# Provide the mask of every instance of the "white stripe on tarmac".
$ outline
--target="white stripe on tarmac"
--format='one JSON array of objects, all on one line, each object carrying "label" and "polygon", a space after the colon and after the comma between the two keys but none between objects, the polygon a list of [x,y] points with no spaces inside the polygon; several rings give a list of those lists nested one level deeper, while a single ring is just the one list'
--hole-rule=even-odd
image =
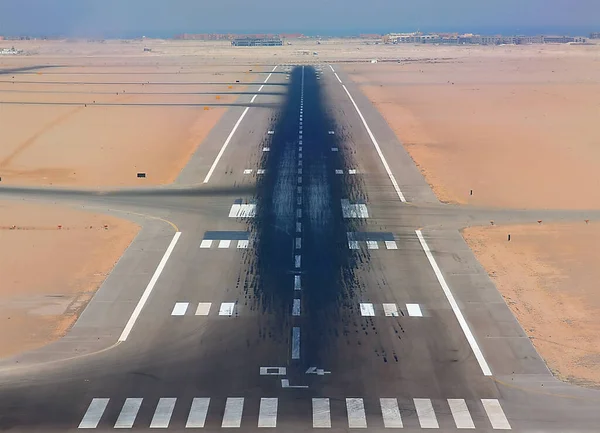
[{"label": "white stripe on tarmac", "polygon": [[247,249],[249,245],[249,240],[238,240],[237,245],[237,249]]},{"label": "white stripe on tarmac", "polygon": [[298,327],[293,327],[292,334],[292,359],[296,360],[301,358],[300,357],[300,328]]},{"label": "white stripe on tarmac", "polygon": [[124,404],[117,420],[113,428],[132,428],[143,400],[143,398],[127,398]]},{"label": "white stripe on tarmac", "polygon": [[379,249],[379,246],[377,241],[367,240],[366,242],[368,250],[369,249]]},{"label": "white stripe on tarmac", "polygon": [[342,84],[342,86],[345,91],[350,99],[362,122],[365,127],[370,138],[377,152],[397,194],[401,201],[402,202],[406,202],[406,200],[384,156],[377,141],[374,136],[365,119],[351,95],[345,85]]},{"label": "white stripe on tarmac", "polygon": [[160,398],[150,425],[150,428],[168,428],[170,421],[176,402],[177,398]]},{"label": "white stripe on tarmac", "polygon": [[374,307],[372,303],[360,303],[360,307],[361,315],[364,316],[375,316],[375,314]]},{"label": "white stripe on tarmac", "polygon": [[278,398],[261,398],[260,405],[258,423],[258,428],[275,428],[277,422],[278,402]]},{"label": "white stripe on tarmac", "polygon": [[128,337],[152,291],[168,260],[182,232],[176,232],[172,240],[158,266],[134,310],[131,316],[118,340],[120,342],[126,341]]},{"label": "white stripe on tarmac", "polygon": [[481,399],[481,401],[492,426],[495,429],[509,430],[511,427],[498,400],[496,399]]},{"label": "white stripe on tarmac", "polygon": [[227,398],[226,403],[225,410],[222,422],[222,428],[239,428],[241,424],[244,402],[244,398]]},{"label": "white stripe on tarmac", "polygon": [[295,248],[297,249],[301,249],[301,238],[295,238]]},{"label": "white stripe on tarmac", "polygon": [[386,248],[389,249],[397,250],[398,248],[398,247],[395,241],[385,241]]},{"label": "white stripe on tarmac", "polygon": [[219,249],[225,249],[230,247],[231,241],[232,240],[220,240],[218,246]]},{"label": "white stripe on tarmac", "polygon": [[200,303],[199,303],[195,313],[195,315],[201,315],[205,316],[209,314],[211,306],[211,302],[202,302]]},{"label": "white stripe on tarmac", "polygon": [[206,240],[206,239],[201,241],[200,248],[207,249],[205,248],[210,248],[212,244],[212,240]]},{"label": "white stripe on tarmac", "polygon": [[414,403],[417,414],[421,428],[439,428],[438,422],[430,399],[414,398]]},{"label": "white stripe on tarmac", "polygon": [[334,68],[330,65],[329,66],[332,72],[335,72]]},{"label": "white stripe on tarmac", "polygon": [[390,317],[395,317],[399,316],[397,305],[394,303],[383,303],[383,307],[385,316]]},{"label": "white stripe on tarmac", "polygon": [[448,399],[448,403],[457,428],[462,429],[474,429],[475,427],[466,403],[464,399]]},{"label": "white stripe on tarmac", "polygon": [[203,428],[205,424],[210,402],[210,398],[194,398],[192,402],[191,408],[189,414],[185,427],[188,428]]},{"label": "white stripe on tarmac", "polygon": [[313,398],[312,401],[313,423],[313,428],[331,428],[330,403],[328,398]]},{"label": "white stripe on tarmac", "polygon": [[[238,120],[235,124],[233,128],[216,157],[203,182],[204,183],[208,183],[222,156],[224,152],[243,119],[246,115],[250,108],[251,107],[246,107]],[[267,82],[277,67],[276,65],[270,74],[266,78],[264,82],[265,83]],[[262,90],[262,85],[261,87],[258,91]],[[250,102],[254,102],[254,99]]]},{"label": "white stripe on tarmac", "polygon": [[334,73],[335,76],[339,82],[340,83],[342,83],[342,81],[338,75],[337,73]]},{"label": "white stripe on tarmac", "polygon": [[356,250],[360,249],[358,241],[348,241],[348,245],[349,249],[353,249]]},{"label": "white stripe on tarmac", "polygon": [[364,407],[363,398],[346,398],[346,406],[347,410],[348,424],[349,428],[367,428],[366,416]]},{"label": "white stripe on tarmac", "polygon": [[301,257],[300,255],[296,255],[295,258],[295,268],[300,268],[301,266]]},{"label": "white stripe on tarmac", "polygon": [[380,398],[380,404],[384,425],[385,428],[403,428],[403,424],[397,400],[396,398]]},{"label": "white stripe on tarmac", "polygon": [[177,303],[176,303],[172,311],[171,315],[176,316],[181,316],[185,315],[186,312],[189,305],[189,303],[185,302],[179,302]]},{"label": "white stripe on tarmac", "polygon": [[419,304],[406,304],[408,315],[412,317],[421,317],[423,316]]},{"label": "white stripe on tarmac", "polygon": [[219,310],[219,315],[222,316],[231,316],[234,314],[235,308],[235,303],[222,303]]},{"label": "white stripe on tarmac", "polygon": [[297,275],[294,278],[294,290],[301,290],[301,276]]},{"label": "white stripe on tarmac", "polygon": [[109,402],[109,398],[94,398],[91,402],[85,414],[78,427],[78,428],[83,429],[88,429],[97,427],[101,418],[104,413]]},{"label": "white stripe on tarmac", "polygon": [[484,375],[487,376],[491,376],[492,372],[483,355],[474,336],[471,331],[448,285],[445,280],[443,275],[428,245],[423,236],[421,230],[416,230],[416,234],[440,284],[445,295],[470,345]]},{"label": "white stripe on tarmac", "polygon": [[299,299],[294,299],[293,302],[292,315],[295,316],[300,316],[301,314],[301,300]]}]

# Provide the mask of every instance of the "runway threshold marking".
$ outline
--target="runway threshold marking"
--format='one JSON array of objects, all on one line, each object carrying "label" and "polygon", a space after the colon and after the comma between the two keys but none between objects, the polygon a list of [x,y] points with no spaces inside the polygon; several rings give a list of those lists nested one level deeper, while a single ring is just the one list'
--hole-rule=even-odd
[{"label": "runway threshold marking", "polygon": [[348,96],[359,116],[369,136],[372,143],[373,144],[380,159],[401,202],[407,202],[391,170],[383,153],[375,137],[367,123],[363,115],[352,96],[344,84],[341,85]]},{"label": "runway threshold marking", "polygon": [[446,297],[473,352],[479,364],[482,371],[485,376],[491,376],[492,374],[491,370],[481,350],[454,297],[422,233],[421,230],[416,230],[415,232],[434,272],[443,291]]},{"label": "runway threshold marking", "polygon": [[[240,117],[235,124],[232,130],[226,139],[218,154],[217,155],[204,180],[203,183],[208,183],[222,156],[228,145],[235,133],[243,119],[246,115],[250,108],[251,107],[246,107]],[[277,69],[277,64],[266,78],[263,83],[267,83],[267,82],[272,75],[272,73]],[[257,95],[256,93],[250,102],[253,103]],[[264,85],[259,88],[258,93],[262,90]]]},{"label": "runway threshold marking", "polygon": [[181,232],[176,232],[171,242],[162,258],[151,279],[143,293],[131,316],[118,340],[120,342],[126,341],[137,320],[149,297],[155,286],[157,281],[161,274],[181,235]]}]

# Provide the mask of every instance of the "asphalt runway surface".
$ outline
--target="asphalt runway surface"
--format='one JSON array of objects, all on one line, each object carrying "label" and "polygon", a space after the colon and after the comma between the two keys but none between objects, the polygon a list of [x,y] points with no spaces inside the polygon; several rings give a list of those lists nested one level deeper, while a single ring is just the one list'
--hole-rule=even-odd
[{"label": "asphalt runway surface", "polygon": [[[457,230],[471,224],[566,220],[579,218],[600,219],[599,212],[538,211],[487,209],[441,205],[384,120],[356,87],[331,66],[278,66],[231,107],[198,150],[173,186],[111,191],[2,187],[0,197],[58,202],[130,218],[144,227],[66,337],[44,348],[0,362],[0,429],[19,432],[110,431],[116,428],[175,431],[236,429],[246,431],[364,430],[443,431],[591,432],[600,430],[600,393],[556,382]],[[265,84],[288,89],[284,94],[260,93]]]}]

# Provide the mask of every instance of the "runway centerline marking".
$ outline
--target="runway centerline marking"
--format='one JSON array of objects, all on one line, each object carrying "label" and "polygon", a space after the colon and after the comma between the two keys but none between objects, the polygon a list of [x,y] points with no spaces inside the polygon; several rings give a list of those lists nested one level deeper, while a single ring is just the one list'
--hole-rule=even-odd
[{"label": "runway centerline marking", "polygon": [[479,364],[482,371],[485,376],[491,376],[492,374],[491,370],[481,350],[454,297],[428,245],[423,236],[421,230],[415,230],[416,234],[443,291],[446,297],[473,352]]},{"label": "runway centerline marking", "polygon": [[[221,158],[230,142],[243,119],[246,115],[250,108],[251,107],[246,107],[245,109],[235,124],[216,157],[205,178],[203,183],[208,183]],[[273,72],[276,70],[277,66],[275,66],[271,72],[266,78],[263,83],[267,83]],[[253,103],[257,95],[255,95],[250,102]],[[262,86],[259,90],[259,93],[262,88]]]},{"label": "runway centerline marking", "polygon": [[120,342],[126,341],[138,318],[158,280],[181,235],[181,232],[176,232],[171,242],[162,258],[151,279],[143,293],[131,316],[118,340]]},{"label": "runway centerline marking", "polygon": [[387,173],[398,196],[402,202],[407,202],[387,162],[375,137],[367,123],[362,113],[348,90],[345,85],[342,84],[342,86],[351,101],[361,120],[368,134]]}]

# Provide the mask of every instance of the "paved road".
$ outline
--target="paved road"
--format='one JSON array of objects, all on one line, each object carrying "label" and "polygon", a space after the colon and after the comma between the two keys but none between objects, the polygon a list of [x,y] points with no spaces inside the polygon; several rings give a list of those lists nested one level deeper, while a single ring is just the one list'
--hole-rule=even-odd
[{"label": "paved road", "polygon": [[172,187],[106,192],[11,188],[0,189],[3,198],[56,201],[132,218],[144,227],[67,337],[43,349],[9,359],[0,364],[0,430],[47,432],[123,428],[215,431],[222,429],[304,431],[319,428],[347,431],[353,428],[455,431],[468,428],[482,433],[506,429],[523,432],[598,431],[600,394],[555,381],[456,229],[470,224],[600,218],[599,212],[519,211],[441,205],[385,122],[363,95],[332,66],[265,69],[263,79],[242,96],[217,125]]}]

